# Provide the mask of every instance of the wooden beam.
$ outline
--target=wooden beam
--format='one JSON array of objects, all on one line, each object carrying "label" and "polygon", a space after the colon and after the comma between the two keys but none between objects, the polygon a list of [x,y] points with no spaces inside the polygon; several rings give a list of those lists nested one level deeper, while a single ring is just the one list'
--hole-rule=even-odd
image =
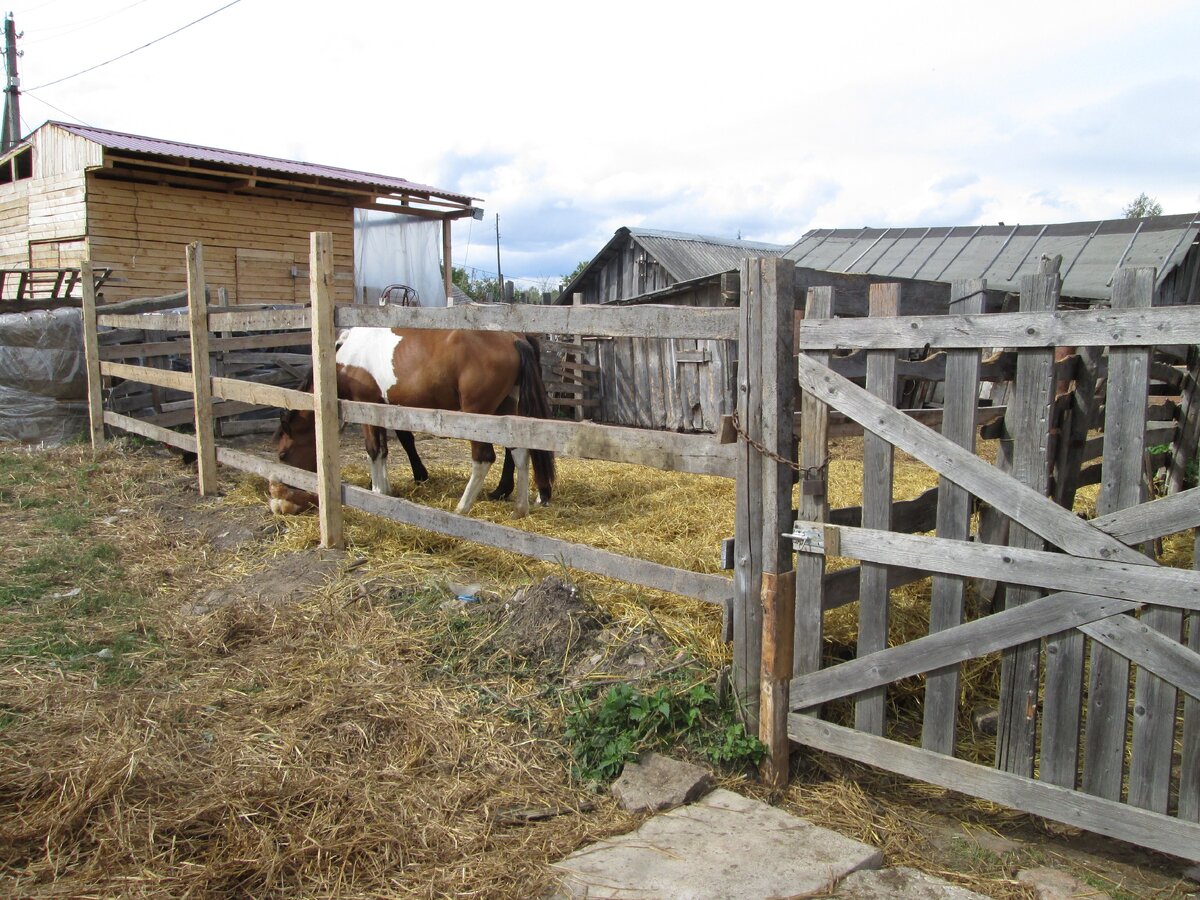
[{"label": "wooden beam", "polygon": [[[968,577],[989,577],[1001,582],[1060,590],[1085,592],[1143,603],[1150,597],[1157,604],[1191,610],[1200,610],[1200,574],[1179,569],[1080,558],[1058,553],[989,545],[798,521],[797,526],[808,531],[834,531],[840,556]],[[799,543],[796,548],[802,552],[813,552]]]},{"label": "wooden beam", "polygon": [[474,328],[482,330],[629,337],[688,338],[735,341],[738,337],[736,309],[690,308],[659,306],[614,307],[589,304],[578,306],[548,306],[525,304],[466,304],[447,308],[426,308],[339,306],[335,314],[336,327]]},{"label": "wooden beam", "polygon": [[[945,359],[945,417],[942,424],[942,436],[974,454],[981,365],[980,352],[976,350],[948,350]],[[922,747],[933,752],[953,755],[960,694],[960,669],[956,665],[930,671],[926,683],[922,736]],[[948,478],[940,476],[937,491],[936,533],[939,538],[964,541],[969,537],[972,503],[970,495]],[[931,589],[930,634],[961,626],[964,614],[965,581],[961,578],[938,575],[933,578]],[[981,279],[954,281],[951,287],[950,313],[960,315],[980,314],[987,283]]]},{"label": "wooden beam", "polygon": [[313,354],[313,399],[316,416],[316,439],[318,490],[321,542],[323,547],[341,548],[344,544],[342,512],[340,500],[340,426],[338,405],[335,336],[333,321],[333,257],[332,234],[328,232],[315,232],[311,235],[310,272],[311,321]]},{"label": "wooden beam", "polygon": [[219,486],[216,469],[215,438],[212,405],[210,362],[208,345],[209,333],[206,287],[203,263],[203,251],[200,242],[191,242],[186,250],[188,297],[188,313],[192,362],[192,391],[194,399],[194,420],[198,451],[198,476],[199,492],[203,497],[217,494]]},{"label": "wooden beam", "polygon": [[837,319],[802,322],[797,335],[797,349],[934,349],[1006,347],[1107,346],[1140,346],[1161,344],[1200,343],[1200,306],[1174,306],[1144,309],[1111,309],[1065,310],[1043,313],[1006,313],[964,316],[932,316],[900,317],[892,324],[860,319]]},{"label": "wooden beam", "polygon": [[[866,432],[863,443],[862,522],[864,527],[888,531],[892,528],[894,473],[894,454],[892,444],[875,433]],[[869,655],[887,646],[890,611],[890,595],[886,567],[867,562],[861,566],[857,651],[858,656]],[[868,350],[866,365],[866,390],[873,396],[890,405],[895,405],[897,389],[895,349]],[[880,686],[859,697],[855,704],[855,728],[861,731],[882,735],[885,729],[886,687]],[[869,313],[872,319],[893,318],[898,315],[901,304],[901,293],[899,284],[871,284],[869,291]]]},{"label": "wooden beam", "polygon": [[799,743],[889,771],[1056,821],[1187,859],[1200,858],[1200,825],[985,767],[800,715],[789,716],[789,734]]},{"label": "wooden beam", "polygon": [[90,258],[82,263],[83,276],[82,303],[82,321],[84,333],[84,351],[87,380],[90,442],[93,450],[98,450],[104,443],[102,383],[100,368],[100,352],[97,335],[97,318],[95,288]]},{"label": "wooden beam", "polygon": [[994,467],[940,435],[932,432],[850,382],[802,355],[797,358],[799,386],[928,465],[1011,518],[1018,520],[1057,546],[1079,556],[1147,564],[1151,561],[1118,541],[1094,529],[1037,492],[996,471]]},{"label": "wooden beam", "polygon": [[1069,592],[1059,592],[1035,600],[1019,608],[1010,609],[930,634],[906,643],[793,679],[791,686],[793,710],[801,710],[906,678],[951,666],[1030,641],[1035,641],[1055,633],[1113,617],[1136,609],[1138,604],[1132,601],[1097,597]]}]

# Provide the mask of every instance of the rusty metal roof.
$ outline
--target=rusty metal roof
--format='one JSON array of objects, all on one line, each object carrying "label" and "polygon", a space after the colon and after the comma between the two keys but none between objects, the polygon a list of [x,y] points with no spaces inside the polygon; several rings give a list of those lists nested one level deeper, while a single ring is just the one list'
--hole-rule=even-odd
[{"label": "rusty metal roof", "polygon": [[[759,242],[721,238],[688,233],[632,227],[621,227],[585,268],[563,290],[557,303],[565,303],[597,266],[601,266],[632,239],[660,264],[674,283],[687,282],[737,269],[743,257],[778,256],[785,250],[785,246]],[[616,298],[619,302],[630,298]]]},{"label": "rusty metal roof", "polygon": [[628,233],[654,257],[676,281],[683,281],[736,269],[744,258],[751,256],[777,256],[785,250],[785,246],[749,241],[717,238],[700,235],[640,228],[628,228]]},{"label": "rusty metal roof", "polygon": [[1018,290],[1022,276],[1036,273],[1041,255],[1062,254],[1063,297],[1110,300],[1115,272],[1121,266],[1156,266],[1160,284],[1184,258],[1200,233],[1200,213],[1181,215],[1042,225],[833,229],[815,229],[808,232],[783,254],[801,266],[841,273],[857,273],[946,282],[970,278],[986,278],[989,289]]},{"label": "rusty metal roof", "polygon": [[407,194],[436,197],[470,205],[475,198],[399,178],[327,166],[153,138],[86,126],[59,122],[48,122],[53,125],[112,150],[148,154],[279,173],[295,176],[334,181],[384,194]]}]

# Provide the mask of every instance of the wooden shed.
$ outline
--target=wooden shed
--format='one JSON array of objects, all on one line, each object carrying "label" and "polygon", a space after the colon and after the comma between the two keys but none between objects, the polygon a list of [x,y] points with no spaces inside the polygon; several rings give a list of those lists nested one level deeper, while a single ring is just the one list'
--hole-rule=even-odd
[{"label": "wooden shed", "polygon": [[[563,404],[582,404],[586,415],[602,423],[690,432],[716,432],[722,417],[731,411],[735,348],[728,342],[643,338],[616,338],[584,342],[574,370],[570,359],[561,366]],[[736,270],[744,257],[778,256],[785,248],[777,245],[623,226],[596,256],[565,288],[557,303],[609,303],[647,302],[696,306],[720,306],[728,301],[722,293],[721,275]],[[737,303],[736,292],[728,302]]]},{"label": "wooden shed", "polygon": [[104,290],[105,301],[175,292],[185,286],[184,247],[192,241],[203,241],[207,281],[227,288],[231,303],[306,302],[309,234],[314,231],[333,232],[337,298],[345,302],[354,299],[354,209],[374,209],[442,222],[444,284],[450,284],[450,221],[477,214],[470,197],[399,178],[218,149],[64,123],[47,122],[0,159],[0,269],[57,270],[74,267],[89,256],[95,266],[113,270]]}]

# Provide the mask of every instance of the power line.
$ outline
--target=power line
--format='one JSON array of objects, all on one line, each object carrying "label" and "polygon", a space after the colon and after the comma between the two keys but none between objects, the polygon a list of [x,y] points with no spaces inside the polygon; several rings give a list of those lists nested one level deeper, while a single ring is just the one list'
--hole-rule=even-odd
[{"label": "power line", "polygon": [[37,33],[47,35],[34,40],[27,40],[23,43],[28,46],[59,40],[67,35],[89,28],[114,17],[134,7],[144,4],[150,0],[134,0],[136,1],[114,11],[89,20],[60,26],[58,30],[48,29],[37,29]]},{"label": "power line", "polygon": [[64,82],[71,79],[90,72],[136,53],[179,33],[241,2],[241,0],[233,0],[229,3],[162,36],[113,58],[67,76],[36,86],[30,90],[37,90]]},{"label": "power line", "polygon": [[[42,98],[33,94],[29,91],[22,91],[23,96],[30,97],[36,100],[40,103],[49,107],[59,113],[82,124],[91,127],[91,123],[87,122],[79,117],[50,103]],[[27,134],[29,129],[27,128]]]}]

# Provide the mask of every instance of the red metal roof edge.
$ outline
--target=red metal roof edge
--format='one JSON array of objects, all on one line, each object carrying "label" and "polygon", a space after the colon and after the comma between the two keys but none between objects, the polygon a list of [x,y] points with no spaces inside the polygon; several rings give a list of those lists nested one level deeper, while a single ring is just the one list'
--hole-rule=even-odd
[{"label": "red metal roof edge", "polygon": [[106,148],[179,157],[202,161],[257,168],[297,175],[304,175],[384,188],[393,191],[427,194],[471,205],[476,198],[399,178],[335,167],[208,147],[108,130],[94,127],[53,121],[47,123],[102,145]]}]

